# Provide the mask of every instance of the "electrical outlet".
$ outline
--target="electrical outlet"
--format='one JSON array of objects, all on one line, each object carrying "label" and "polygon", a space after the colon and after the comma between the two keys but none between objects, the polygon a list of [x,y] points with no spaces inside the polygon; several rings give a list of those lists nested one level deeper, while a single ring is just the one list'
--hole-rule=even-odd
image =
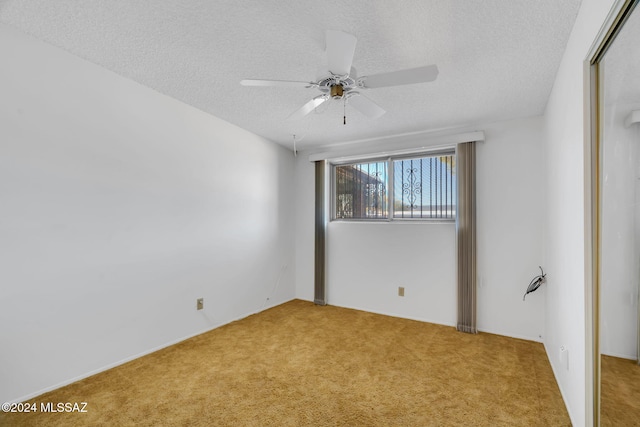
[{"label": "electrical outlet", "polygon": [[398,296],[399,296],[403,297],[404,295],[404,291],[405,291],[404,287],[398,287]]},{"label": "electrical outlet", "polygon": [[203,308],[203,298],[198,298],[197,301],[197,310],[202,310]]}]

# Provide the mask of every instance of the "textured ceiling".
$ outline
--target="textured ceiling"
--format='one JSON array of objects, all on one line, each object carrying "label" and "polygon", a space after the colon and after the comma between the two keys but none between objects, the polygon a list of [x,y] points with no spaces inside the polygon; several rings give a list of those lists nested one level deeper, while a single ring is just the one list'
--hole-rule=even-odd
[{"label": "textured ceiling", "polygon": [[[542,114],[581,0],[396,0],[355,0],[347,2],[338,0],[135,0],[0,0],[0,20],[126,77],[274,141],[290,147],[295,133],[301,148],[410,132],[471,125],[486,122]],[[343,105],[336,101],[298,121],[286,121],[286,117],[320,92],[315,89],[244,87],[238,83],[243,79],[314,80],[324,61],[325,29],[334,29],[351,33],[358,38],[353,64],[361,76],[437,63],[440,73],[436,82],[368,90],[365,94],[388,112],[374,121],[347,106],[347,125],[342,125]]]}]

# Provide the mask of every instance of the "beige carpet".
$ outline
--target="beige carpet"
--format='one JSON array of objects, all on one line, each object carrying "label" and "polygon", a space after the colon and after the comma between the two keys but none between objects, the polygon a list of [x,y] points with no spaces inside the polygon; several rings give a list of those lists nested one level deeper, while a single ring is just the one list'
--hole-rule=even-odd
[{"label": "beige carpet", "polygon": [[601,427],[616,426],[640,426],[640,368],[636,361],[602,355],[601,360]]},{"label": "beige carpet", "polygon": [[457,332],[453,328],[329,306],[321,307],[299,300],[294,300],[36,398],[31,402],[87,402],[87,413],[1,414],[1,426],[568,426],[570,422],[542,344],[488,334],[470,335]]}]

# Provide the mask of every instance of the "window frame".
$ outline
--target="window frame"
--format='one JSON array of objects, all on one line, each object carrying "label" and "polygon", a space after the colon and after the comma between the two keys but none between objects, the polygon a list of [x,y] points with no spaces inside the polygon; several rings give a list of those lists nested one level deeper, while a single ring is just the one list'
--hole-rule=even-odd
[{"label": "window frame", "polygon": [[[351,158],[347,160],[330,161],[331,170],[330,179],[330,222],[345,222],[391,223],[389,222],[410,223],[422,222],[427,223],[455,223],[457,216],[457,201],[458,197],[457,190],[452,196],[452,200],[455,204],[456,208],[455,212],[451,218],[401,217],[394,217],[395,190],[394,183],[394,178],[395,172],[394,165],[396,160],[409,160],[429,157],[448,156],[452,156],[456,159],[456,148],[443,148],[431,151],[424,151],[381,156]],[[336,192],[337,178],[336,168],[340,166],[361,164],[366,163],[374,163],[377,162],[386,162],[388,175],[386,184],[387,202],[387,218],[345,218],[337,217],[337,196]]]}]

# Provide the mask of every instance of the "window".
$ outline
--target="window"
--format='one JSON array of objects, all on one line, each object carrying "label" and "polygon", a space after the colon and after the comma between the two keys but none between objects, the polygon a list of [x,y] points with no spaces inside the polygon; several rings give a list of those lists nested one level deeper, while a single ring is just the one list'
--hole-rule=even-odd
[{"label": "window", "polygon": [[378,162],[362,163],[335,166],[335,218],[368,219],[384,219],[388,217],[387,185],[388,184],[387,161]]},{"label": "window", "polygon": [[453,152],[447,152],[413,157],[395,157],[380,161],[372,161],[339,165],[334,166],[333,196],[334,210],[334,219],[381,219],[385,220],[406,219],[455,219],[456,193],[455,156]]},{"label": "window", "polygon": [[394,218],[432,218],[451,219],[455,218],[455,156],[451,154],[414,158],[392,160],[394,167]]}]

